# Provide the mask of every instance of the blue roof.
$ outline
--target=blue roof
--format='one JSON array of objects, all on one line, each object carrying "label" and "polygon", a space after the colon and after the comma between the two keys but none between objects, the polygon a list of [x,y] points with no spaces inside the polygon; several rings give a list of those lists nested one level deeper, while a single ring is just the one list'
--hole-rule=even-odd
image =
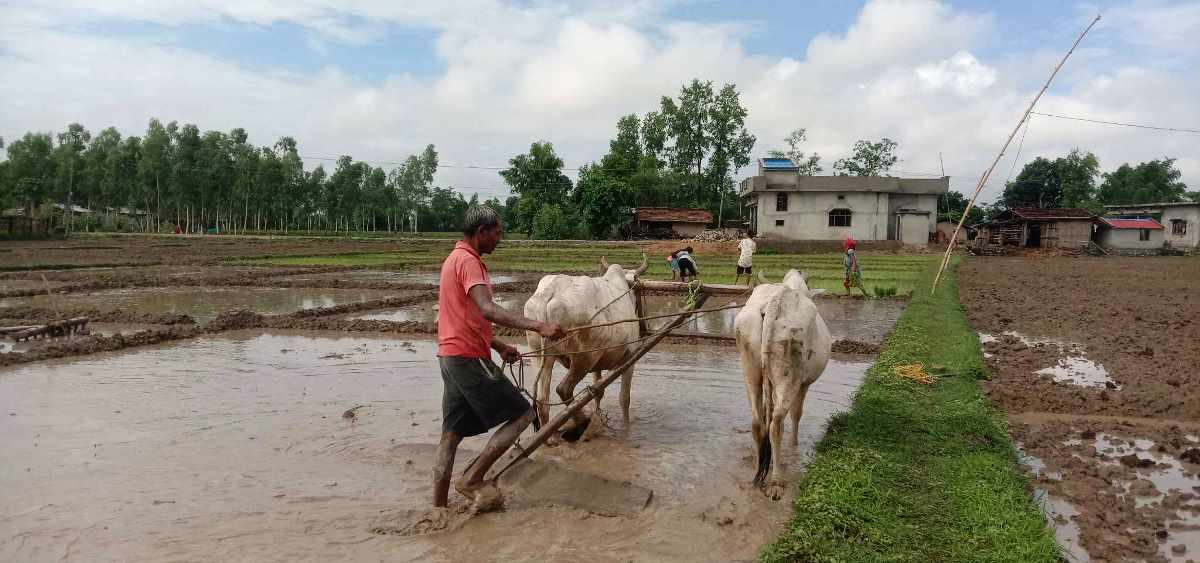
[{"label": "blue roof", "polygon": [[763,169],[788,169],[797,167],[789,158],[763,158],[761,161]]}]

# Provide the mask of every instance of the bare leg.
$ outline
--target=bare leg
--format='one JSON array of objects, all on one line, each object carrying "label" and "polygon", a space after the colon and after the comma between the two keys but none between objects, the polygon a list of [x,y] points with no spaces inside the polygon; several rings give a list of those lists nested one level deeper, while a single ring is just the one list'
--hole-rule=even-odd
[{"label": "bare leg", "polygon": [[467,471],[464,479],[454,485],[457,491],[471,498],[473,492],[483,486],[483,479],[492,466],[515,442],[521,433],[533,421],[534,411],[531,409],[520,416],[511,420],[500,427],[492,436],[474,463]]},{"label": "bare leg", "polygon": [[459,435],[453,432],[442,432],[436,455],[435,464],[433,471],[434,490],[433,503],[435,507],[446,507],[448,502],[447,496],[452,474],[454,461],[457,448],[462,439]]}]

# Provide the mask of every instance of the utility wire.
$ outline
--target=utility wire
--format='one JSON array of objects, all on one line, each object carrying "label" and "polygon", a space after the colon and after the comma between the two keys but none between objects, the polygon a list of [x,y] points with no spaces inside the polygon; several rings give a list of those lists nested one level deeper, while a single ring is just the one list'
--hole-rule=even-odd
[{"label": "utility wire", "polygon": [[1016,151],[1014,155],[1012,165],[1010,168],[1010,172],[1004,183],[1006,185],[1009,183],[1015,170],[1015,168],[1019,161],[1019,157],[1022,150],[1024,141],[1027,135],[1032,119],[1031,117],[1027,117],[1025,121],[1025,127]]},{"label": "utility wire", "polygon": [[1200,129],[1175,128],[1111,121],[1100,120],[1074,116],[1070,116],[1037,112],[1029,112],[1038,115],[1062,119],[1080,121],[1101,124],[1155,130],[1196,134],[1200,134]]}]

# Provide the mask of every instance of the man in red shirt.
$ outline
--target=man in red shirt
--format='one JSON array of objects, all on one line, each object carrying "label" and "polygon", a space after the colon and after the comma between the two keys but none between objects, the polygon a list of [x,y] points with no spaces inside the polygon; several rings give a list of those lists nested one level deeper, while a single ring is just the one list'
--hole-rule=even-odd
[{"label": "man in red shirt", "polygon": [[485,206],[473,206],[466,212],[463,230],[464,235],[443,263],[439,285],[438,358],[444,384],[442,432],[434,469],[434,507],[445,507],[457,448],[463,438],[485,433],[492,428],[501,425],[460,481],[454,484],[456,490],[480,506],[493,504],[499,497],[499,491],[484,482],[484,476],[501,455],[507,451],[533,419],[535,410],[491,360],[491,350],[498,352],[505,364],[521,360],[517,349],[493,337],[491,323],[537,332],[547,339],[556,340],[566,336],[560,325],[538,322],[496,305],[492,299],[491,282],[480,256],[493,252],[502,237],[500,217],[495,210]]}]

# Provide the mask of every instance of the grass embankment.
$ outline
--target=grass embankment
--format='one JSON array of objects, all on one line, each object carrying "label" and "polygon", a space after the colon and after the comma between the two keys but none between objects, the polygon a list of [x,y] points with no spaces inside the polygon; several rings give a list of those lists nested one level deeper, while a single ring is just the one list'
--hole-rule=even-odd
[{"label": "grass embankment", "polygon": [[[1059,561],[1059,551],[1016,466],[1016,452],[998,417],[977,386],[975,379],[986,375],[976,336],[968,325],[960,305],[953,271],[944,277],[935,295],[930,295],[933,272],[928,269],[917,279],[914,295],[856,397],[851,411],[835,417],[795,493],[793,516],[782,536],[761,553],[763,561]],[[947,374],[928,387],[898,378],[893,372],[895,366],[914,363],[945,366]]]},{"label": "grass embankment", "polygon": [[[542,273],[565,272],[588,273],[597,272],[601,256],[611,262],[633,267],[640,262],[640,249],[627,245],[613,245],[600,242],[584,246],[547,242],[530,242],[519,245],[502,245],[485,260],[492,272],[519,272]],[[436,242],[418,244],[406,243],[404,249],[390,252],[314,256],[257,258],[251,263],[298,266],[342,266],[419,271],[435,271],[451,247],[450,241]],[[755,271],[764,273],[771,280],[778,281],[787,270],[794,268],[802,270],[809,274],[810,287],[842,292],[843,268],[841,254],[764,254],[754,257]],[[864,252],[860,257],[866,286],[869,292],[875,287],[895,287],[900,295],[910,293],[922,271],[936,260],[937,256],[901,256],[885,254],[874,255]],[[734,283],[737,254],[712,254],[698,257],[702,279],[711,283]],[[665,256],[648,256],[650,268],[646,276],[651,279],[671,279]]]}]

